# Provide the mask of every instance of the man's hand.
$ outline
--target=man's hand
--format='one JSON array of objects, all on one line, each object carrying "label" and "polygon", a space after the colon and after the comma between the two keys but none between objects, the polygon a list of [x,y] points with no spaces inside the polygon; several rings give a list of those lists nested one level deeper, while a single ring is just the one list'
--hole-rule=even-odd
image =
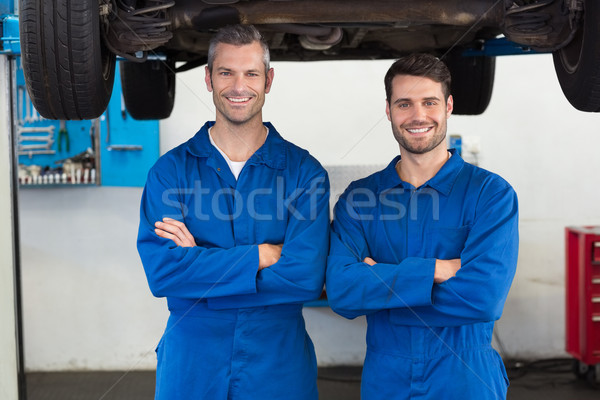
[{"label": "man's hand", "polygon": [[275,245],[271,244],[258,244],[259,256],[259,270],[269,267],[274,264],[279,260],[281,256],[282,244]]},{"label": "man's hand", "polygon": [[170,218],[163,218],[163,221],[157,221],[155,224],[155,233],[160,237],[172,240],[178,247],[192,247],[196,246],[195,240],[187,228],[184,223]]},{"label": "man's hand", "polygon": [[376,261],[369,257],[364,257],[366,258],[362,261],[365,263],[371,266],[375,265],[376,263]]},{"label": "man's hand", "polygon": [[434,277],[434,283],[441,283],[455,276],[456,272],[461,268],[461,259],[457,259],[445,260],[436,259]]}]

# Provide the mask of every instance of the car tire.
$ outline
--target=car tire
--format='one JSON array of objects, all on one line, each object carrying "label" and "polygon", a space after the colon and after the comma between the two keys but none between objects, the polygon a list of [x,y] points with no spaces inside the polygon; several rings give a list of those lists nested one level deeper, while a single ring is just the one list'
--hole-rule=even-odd
[{"label": "car tire", "polygon": [[121,64],[121,79],[123,95],[126,108],[130,115],[135,119],[142,120],[163,119],[169,117],[172,111],[174,104],[176,80],[175,79],[175,66],[173,62],[157,60],[149,60],[145,62],[140,63],[125,61]]},{"label": "car tire", "polygon": [[577,359],[574,359],[572,363],[572,370],[575,375],[578,379],[582,379],[585,380],[586,378],[587,373],[589,370],[589,366]]},{"label": "car tire", "polygon": [[589,369],[586,374],[586,378],[589,384],[593,387],[597,389],[600,389],[600,382],[596,374],[596,370],[595,365],[591,365]]},{"label": "car tire", "polygon": [[59,1],[39,0],[19,0],[21,50],[24,75],[28,92],[35,108],[45,118],[57,120],[80,120],[97,118],[105,111],[111,96],[114,82],[116,56],[105,47],[102,39],[98,0],[63,0]]},{"label": "car tire", "polygon": [[443,60],[448,67],[451,73],[451,91],[454,101],[454,107],[453,114],[464,115],[480,115],[486,110],[490,102],[492,93],[495,74],[495,57],[477,56],[462,56],[462,49],[450,52]]},{"label": "car tire", "polygon": [[581,24],[575,36],[569,44],[553,53],[554,64],[559,83],[566,98],[577,110],[589,112],[600,112],[600,39],[600,3],[596,0],[586,0],[584,4],[584,12]]}]

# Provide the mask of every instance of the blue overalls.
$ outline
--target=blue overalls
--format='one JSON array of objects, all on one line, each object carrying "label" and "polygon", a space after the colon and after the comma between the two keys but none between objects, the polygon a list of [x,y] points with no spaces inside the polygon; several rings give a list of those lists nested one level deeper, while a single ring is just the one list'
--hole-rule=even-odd
[{"label": "blue overalls", "polygon": [[[417,189],[400,179],[394,168],[400,157],[396,157],[384,170],[352,183],[341,197],[335,207],[326,280],[329,303],[334,311],[348,318],[366,315],[368,323],[367,338],[367,353],[363,367],[362,399],[475,399],[505,399],[508,382],[502,360],[491,346],[493,324],[500,316],[516,270],[518,247],[518,211],[516,194],[510,185],[499,176],[464,162],[453,149],[452,156],[434,177]],[[435,259],[450,259],[461,258],[461,268],[454,277],[440,284],[433,283]],[[366,256],[373,258],[378,264],[371,266],[362,262]]]},{"label": "blue overalls", "polygon": [[[141,203],[138,249],[152,293],[158,297],[167,297],[170,314],[166,329],[157,349],[158,357],[156,399],[200,399],[215,400],[238,399],[278,399],[317,400],[316,359],[312,342],[306,332],[302,315],[302,303],[318,298],[323,288],[329,233],[329,182],[326,172],[309,153],[284,140],[268,122],[269,134],[263,146],[248,160],[236,181],[226,162],[209,140],[207,129],[215,123],[209,121],[193,138],[162,156],[149,172]],[[183,221],[196,240],[197,246],[188,248],[178,247],[170,240],[158,237],[154,231],[154,223],[167,217]],[[283,244],[281,258],[272,266],[259,271],[258,247],[260,243]]]}]

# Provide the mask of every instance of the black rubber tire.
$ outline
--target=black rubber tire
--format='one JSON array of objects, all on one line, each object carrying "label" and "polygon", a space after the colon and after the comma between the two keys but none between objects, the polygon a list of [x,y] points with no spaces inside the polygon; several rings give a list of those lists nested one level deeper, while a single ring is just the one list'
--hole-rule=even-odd
[{"label": "black rubber tire", "polygon": [[574,359],[572,365],[572,370],[576,377],[579,379],[585,380],[586,378],[587,372],[589,371],[589,367],[578,359]]},{"label": "black rubber tire", "polygon": [[579,28],[577,34],[569,44],[553,53],[554,64],[559,83],[566,98],[577,110],[589,112],[600,112],[600,3],[596,0],[585,0],[584,7],[583,23]]},{"label": "black rubber tire", "polygon": [[487,57],[483,56],[471,57],[462,56],[463,49],[456,49],[448,54],[443,59],[450,71],[452,76],[451,91],[454,101],[454,109],[453,114],[464,115],[481,115],[487,108],[491,99],[495,74],[495,57]]},{"label": "black rubber tire", "polygon": [[600,383],[597,379],[596,373],[595,366],[592,365],[586,374],[586,378],[589,384],[593,387],[597,389],[600,389]]},{"label": "black rubber tire", "polygon": [[107,107],[112,93],[115,71],[115,56],[103,44],[100,28],[98,0],[19,0],[20,37],[24,75],[29,95],[37,111],[45,118],[57,120],[77,120],[98,118]]},{"label": "black rubber tire", "polygon": [[175,78],[174,63],[169,61],[153,60],[149,60],[145,62],[140,63],[125,61],[120,64],[122,89],[126,109],[133,118],[139,120],[146,120],[163,119],[169,117],[172,111],[174,105],[176,81]]}]

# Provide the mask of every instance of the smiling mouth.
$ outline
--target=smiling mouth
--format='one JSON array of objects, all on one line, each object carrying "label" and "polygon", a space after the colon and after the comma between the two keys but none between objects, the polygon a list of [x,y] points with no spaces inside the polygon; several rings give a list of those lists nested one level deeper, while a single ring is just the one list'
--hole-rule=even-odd
[{"label": "smiling mouth", "polygon": [[250,101],[251,97],[226,97],[228,101],[232,102],[233,103],[244,103]]},{"label": "smiling mouth", "polygon": [[431,126],[427,127],[424,127],[406,128],[407,131],[412,134],[418,134],[425,133],[429,131],[434,128]]}]

